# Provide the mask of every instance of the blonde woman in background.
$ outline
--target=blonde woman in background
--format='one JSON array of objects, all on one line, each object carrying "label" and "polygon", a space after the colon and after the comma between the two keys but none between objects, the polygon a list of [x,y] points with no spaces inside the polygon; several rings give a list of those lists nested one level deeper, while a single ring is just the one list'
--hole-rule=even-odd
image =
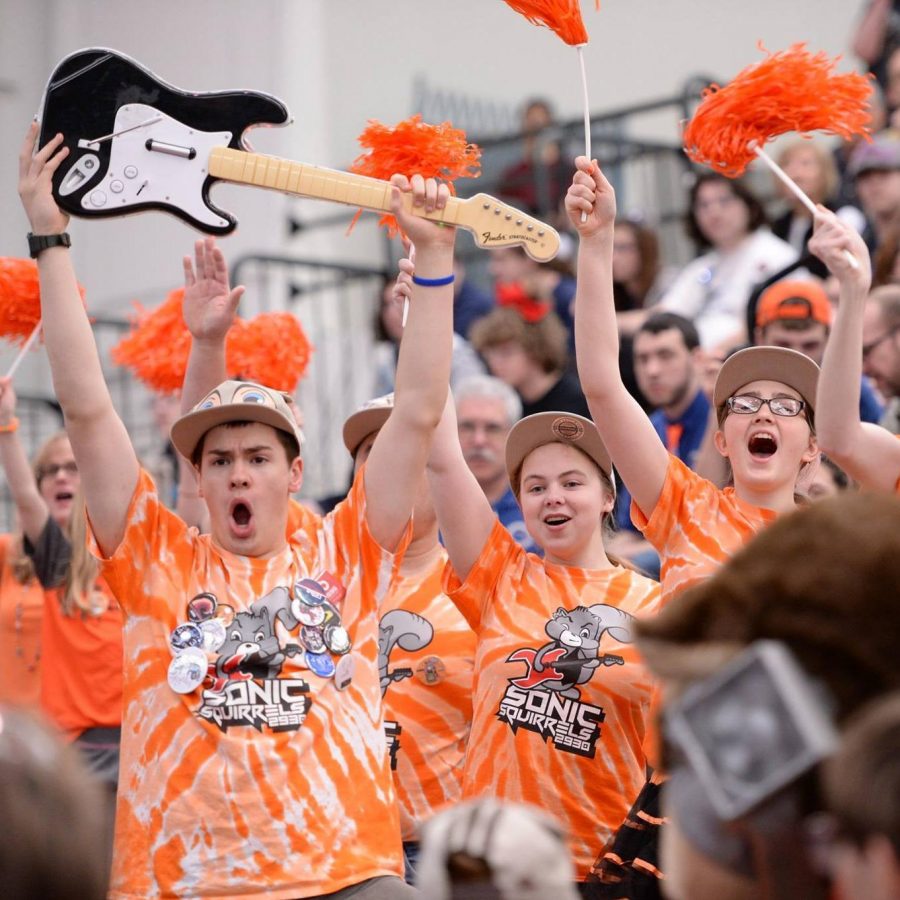
[{"label": "blonde woman in background", "polygon": [[[16,397],[10,378],[0,379],[0,459],[11,491],[22,533],[21,539],[5,544],[14,548],[0,583],[0,607],[3,623],[9,622],[9,604],[20,604],[23,613],[12,613],[24,625],[12,640],[27,638],[24,626],[27,622],[29,643],[21,655],[4,656],[4,675],[0,683],[19,683],[24,688],[26,675],[38,682],[34,672],[21,672],[40,659],[39,685],[27,683],[29,705],[38,705],[69,741],[74,741],[94,774],[108,787],[110,798],[114,797],[118,776],[118,754],[122,704],[122,616],[118,605],[98,575],[96,562],[88,553],[85,538],[86,522],[78,472],[67,434],[62,430],[48,439],[38,452],[32,469],[17,434]],[[7,592],[7,570],[20,589]],[[4,641],[9,629],[3,628]]]}]

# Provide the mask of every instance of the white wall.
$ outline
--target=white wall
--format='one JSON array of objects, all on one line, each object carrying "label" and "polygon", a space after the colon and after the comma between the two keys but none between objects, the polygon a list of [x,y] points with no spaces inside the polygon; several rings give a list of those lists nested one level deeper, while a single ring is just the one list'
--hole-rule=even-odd
[{"label": "white wall", "polygon": [[[580,89],[576,53],[547,30],[532,26],[498,0],[91,0],[0,0],[0,84],[10,89],[0,97],[0,256],[24,256],[27,225],[15,192],[16,158],[22,134],[37,108],[47,75],[62,56],[82,46],[112,46],[134,57],[168,81],[187,90],[250,88],[274,93],[286,102],[296,118],[290,128],[258,131],[253,142],[256,150],[333,167],[345,167],[359,151],[355,139],[370,117],[391,123],[412,113],[413,79],[425,78],[431,87],[512,105],[536,93],[555,101],[562,119],[580,116]],[[756,41],[778,50],[800,39],[831,53],[846,52],[862,0],[603,0],[601,12],[581,0],[591,40],[586,52],[593,112],[676,93],[688,77],[702,72],[725,80],[759,57]],[[75,261],[92,309],[124,309],[134,297],[152,306],[180,281],[180,255],[189,251],[195,235],[178,221],[158,214],[127,219],[72,222]],[[292,200],[246,186],[218,186],[215,199],[238,216],[242,227],[223,243],[228,254],[283,250],[330,259],[380,263],[378,235],[370,223],[346,239],[341,228],[288,241],[284,217],[291,208],[309,219],[334,211],[326,204]],[[23,380],[36,389],[48,390],[46,367],[36,358],[23,368]],[[678,125],[669,118],[655,123],[654,129],[674,138]]]},{"label": "white wall", "polygon": [[[370,116],[390,123],[411,113],[413,77],[424,76],[430,84],[477,97],[513,103],[528,95],[543,94],[556,101],[562,117],[576,117],[581,109],[576,54],[546,29],[533,27],[499,0],[255,0],[0,0],[0,82],[12,84],[13,94],[0,94],[0,219],[0,254],[22,255],[25,224],[15,194],[15,159],[21,135],[36,107],[52,64],[71,50],[90,45],[114,46],[138,59],[174,85],[192,89],[252,88],[272,92],[287,102],[296,119],[290,128],[257,133],[254,143],[259,150],[332,166],[344,166],[359,152],[355,139]],[[600,13],[583,0],[584,17],[592,38],[586,52],[593,110],[597,111],[676,92],[687,77],[702,71],[726,79],[758,57],[757,39],[777,50],[799,39],[832,53],[845,51],[860,3],[834,0],[604,0]],[[180,257],[193,236],[180,222],[155,215],[126,220],[73,223],[78,266],[94,303],[103,304],[129,296],[152,297],[178,279]],[[290,201],[245,187],[220,186],[217,199],[237,212],[242,228],[226,243],[229,253],[278,246],[285,238],[283,211],[291,203],[311,217],[309,201]],[[364,239],[345,241],[338,231],[315,251],[341,257],[372,245]]]}]

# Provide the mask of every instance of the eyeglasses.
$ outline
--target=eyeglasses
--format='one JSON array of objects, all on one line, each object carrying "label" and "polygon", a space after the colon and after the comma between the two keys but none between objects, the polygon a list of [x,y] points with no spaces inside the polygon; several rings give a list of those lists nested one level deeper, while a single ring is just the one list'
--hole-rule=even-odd
[{"label": "eyeglasses", "polygon": [[748,415],[757,413],[765,403],[774,415],[785,417],[795,417],[805,408],[806,404],[803,400],[791,397],[777,397],[766,399],[751,395],[737,395],[727,399],[726,404],[729,411],[737,414]]},{"label": "eyeglasses", "polygon": [[900,326],[895,326],[876,339],[867,344],[863,345],[862,350],[862,359],[864,360],[882,343],[894,335],[900,330]]},{"label": "eyeglasses", "polygon": [[38,482],[46,477],[54,477],[61,471],[68,475],[76,475],[78,472],[77,462],[73,461],[59,464],[51,464],[41,467],[38,471]]}]

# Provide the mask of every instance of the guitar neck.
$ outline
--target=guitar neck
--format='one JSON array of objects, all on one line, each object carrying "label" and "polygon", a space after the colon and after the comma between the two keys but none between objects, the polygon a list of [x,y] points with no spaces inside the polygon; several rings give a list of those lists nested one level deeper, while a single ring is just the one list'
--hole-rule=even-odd
[{"label": "guitar neck", "polygon": [[[391,186],[388,182],[360,175],[282,159],[262,154],[246,152],[225,147],[216,147],[209,154],[209,174],[226,181],[253,185],[305,197],[332,201],[379,212],[391,212]],[[466,227],[466,223],[458,220],[464,201],[451,197],[443,210],[426,213],[417,209],[415,214],[438,221]],[[405,196],[405,205],[410,208],[411,200]]]},{"label": "guitar neck", "polygon": [[[209,175],[227,181],[248,184],[306,197],[328,200],[379,212],[391,212],[391,187],[388,182],[364,176],[223,147],[214,147],[210,152],[208,163]],[[427,212],[422,208],[413,208],[411,194],[403,193],[402,202],[406,211],[428,219],[464,228],[473,233],[477,246],[487,248],[521,246],[528,255],[540,262],[546,262],[556,255],[560,242],[558,233],[546,224],[484,193],[465,199],[450,197],[442,210]]]}]

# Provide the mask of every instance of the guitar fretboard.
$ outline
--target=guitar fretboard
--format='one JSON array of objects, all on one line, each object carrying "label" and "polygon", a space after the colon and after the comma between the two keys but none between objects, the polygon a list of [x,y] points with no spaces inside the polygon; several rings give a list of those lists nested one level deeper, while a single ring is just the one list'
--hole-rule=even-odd
[{"label": "guitar fretboard", "polygon": [[[389,212],[391,207],[391,190],[390,183],[373,178],[225,147],[217,147],[211,151],[209,159],[209,173],[213,176],[228,181],[248,184],[307,197],[333,201],[376,211]],[[427,214],[416,210],[417,214],[456,225],[462,201],[451,197],[443,211]],[[410,200],[405,196],[405,205],[409,206]]]}]

